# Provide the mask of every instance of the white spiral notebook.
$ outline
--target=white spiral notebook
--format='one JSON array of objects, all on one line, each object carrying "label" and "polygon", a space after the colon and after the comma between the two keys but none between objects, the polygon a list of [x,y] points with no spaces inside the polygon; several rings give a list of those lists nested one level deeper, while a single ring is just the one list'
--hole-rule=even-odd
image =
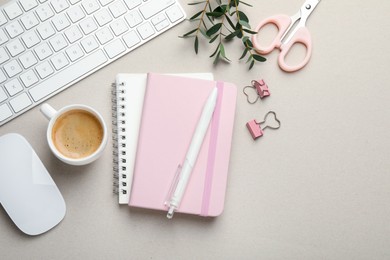
[{"label": "white spiral notebook", "polygon": [[[130,197],[133,177],[133,173],[136,157],[139,132],[141,123],[145,92],[147,84],[147,73],[135,74],[121,73],[116,76],[116,79],[112,86],[112,95],[113,111],[112,115],[113,131],[114,176],[114,192],[118,194],[119,200],[119,204],[128,204]],[[213,80],[213,73],[189,73],[187,74],[174,74],[177,76]]]}]

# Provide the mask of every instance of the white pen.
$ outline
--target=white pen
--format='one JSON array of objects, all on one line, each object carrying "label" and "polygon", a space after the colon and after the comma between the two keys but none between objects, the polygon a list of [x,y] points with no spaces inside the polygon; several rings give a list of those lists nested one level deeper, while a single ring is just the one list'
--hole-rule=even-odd
[{"label": "white pen", "polygon": [[218,91],[217,87],[214,87],[205,104],[203,108],[202,113],[192,139],[191,143],[189,147],[180,173],[179,178],[177,185],[169,202],[169,207],[167,215],[167,218],[172,219],[174,212],[179,206],[185,191],[193,168],[197,160],[198,155],[201,147],[209,125],[211,121],[213,113],[215,109],[217,101]]}]

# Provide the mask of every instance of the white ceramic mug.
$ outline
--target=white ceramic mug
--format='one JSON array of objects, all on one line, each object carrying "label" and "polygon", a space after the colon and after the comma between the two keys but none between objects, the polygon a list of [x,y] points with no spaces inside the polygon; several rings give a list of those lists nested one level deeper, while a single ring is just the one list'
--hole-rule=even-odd
[{"label": "white ceramic mug", "polygon": [[[40,109],[42,113],[49,121],[47,132],[47,141],[49,146],[51,150],[57,158],[64,162],[68,164],[75,165],[83,165],[88,164],[94,161],[102,155],[107,143],[108,136],[107,129],[106,125],[101,115],[97,111],[90,107],[85,105],[75,104],[66,106],[62,108],[57,111],[47,103],[44,103]],[[53,139],[53,128],[56,124],[57,120],[59,119],[63,121],[63,117],[71,113],[83,113],[83,111],[90,114],[94,118],[98,120],[102,129],[102,133],[100,145],[96,144],[96,149],[91,153],[84,156],[80,156],[76,158],[65,154],[64,152],[61,152],[54,142]],[[63,148],[65,144],[61,144]]]}]

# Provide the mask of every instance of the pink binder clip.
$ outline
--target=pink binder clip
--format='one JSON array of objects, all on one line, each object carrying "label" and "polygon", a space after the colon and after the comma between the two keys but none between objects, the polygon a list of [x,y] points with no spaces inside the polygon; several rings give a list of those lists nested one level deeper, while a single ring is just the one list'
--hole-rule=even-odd
[{"label": "pink binder clip", "polygon": [[[268,86],[263,79],[261,79],[257,81],[256,80],[252,80],[251,83],[253,85],[244,87],[243,91],[247,98],[248,103],[253,104],[260,98],[261,99],[270,96],[270,92]],[[250,101],[249,96],[245,91],[247,88],[251,88],[256,90],[257,96],[256,100],[252,101]]]},{"label": "pink binder clip", "polygon": [[[265,120],[261,122],[257,122],[255,119],[248,122],[247,123],[246,125],[253,139],[255,140],[260,137],[263,136],[263,131],[267,128],[273,129],[277,129],[280,128],[281,124],[277,117],[275,112],[271,111],[270,111],[265,115],[264,119]],[[274,121],[278,124],[275,126],[267,124],[262,128],[261,124],[265,123],[266,122],[269,115],[271,115],[271,113],[274,117]]]}]

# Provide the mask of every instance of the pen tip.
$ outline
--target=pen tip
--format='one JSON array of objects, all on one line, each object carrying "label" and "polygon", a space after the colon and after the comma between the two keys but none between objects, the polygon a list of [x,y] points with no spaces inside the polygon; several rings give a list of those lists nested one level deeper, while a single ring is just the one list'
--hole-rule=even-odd
[{"label": "pen tip", "polygon": [[174,208],[172,207],[170,207],[168,211],[167,216],[168,219],[172,219],[174,212]]}]

